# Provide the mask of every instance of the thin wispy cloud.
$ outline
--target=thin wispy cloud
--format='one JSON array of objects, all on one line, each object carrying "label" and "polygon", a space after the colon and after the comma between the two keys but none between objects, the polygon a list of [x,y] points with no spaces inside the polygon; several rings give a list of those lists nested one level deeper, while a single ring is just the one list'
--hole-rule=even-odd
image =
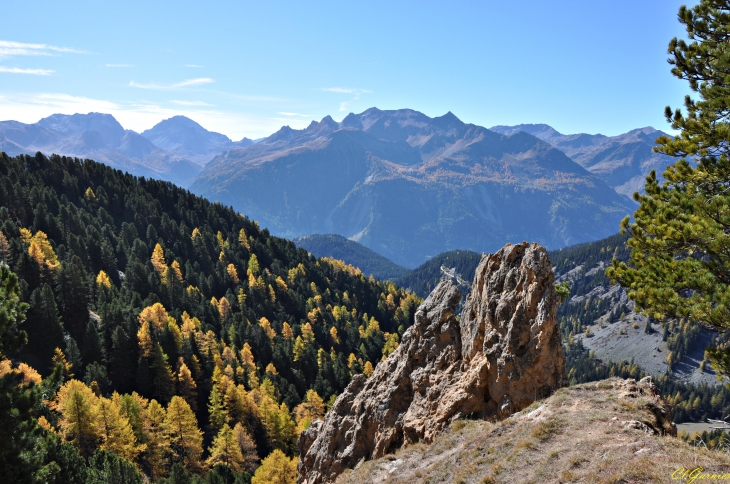
[{"label": "thin wispy cloud", "polygon": [[372,93],[372,90],[353,88],[331,87],[327,88],[321,88],[320,90],[328,92],[338,93],[345,94],[356,94],[356,95],[368,93]]},{"label": "thin wispy cloud", "polygon": [[195,78],[168,85],[163,85],[151,83],[146,84],[142,83],[138,83],[131,80],[129,86],[141,89],[162,90],[168,90],[186,87],[197,86],[216,82],[211,78]]},{"label": "thin wispy cloud", "polygon": [[185,64],[185,67],[192,68],[203,68],[203,66],[202,65],[192,64]]},{"label": "thin wispy cloud", "polygon": [[186,80],[179,83],[173,85],[173,87],[183,87],[199,85],[211,83],[215,81],[211,78],[196,78],[194,79]]},{"label": "thin wispy cloud", "polygon": [[106,64],[106,67],[115,68],[130,68],[134,66],[131,64]]},{"label": "thin wispy cloud", "polygon": [[284,116],[297,117],[314,117],[313,115],[305,114],[290,112],[279,112],[277,113]]},{"label": "thin wispy cloud", "polygon": [[346,111],[349,104],[359,99],[359,95],[371,93],[373,92],[371,90],[355,88],[330,87],[328,88],[322,88],[319,90],[340,94],[348,94],[353,96],[350,100],[346,101],[340,102],[339,111],[342,112]]},{"label": "thin wispy cloud", "polygon": [[62,47],[45,44],[29,43],[18,42],[14,41],[0,40],[0,58],[15,56],[51,56],[63,53],[85,54],[89,52],[81,50],[66,47]]},{"label": "thin wispy cloud", "polygon": [[22,74],[31,75],[37,75],[46,76],[50,75],[55,72],[54,70],[44,69],[22,68],[12,67],[0,66],[0,73]]},{"label": "thin wispy cloud", "polygon": [[190,107],[199,106],[212,106],[214,105],[201,101],[195,101],[175,100],[171,100],[170,102],[178,105],[185,106],[192,106]]}]

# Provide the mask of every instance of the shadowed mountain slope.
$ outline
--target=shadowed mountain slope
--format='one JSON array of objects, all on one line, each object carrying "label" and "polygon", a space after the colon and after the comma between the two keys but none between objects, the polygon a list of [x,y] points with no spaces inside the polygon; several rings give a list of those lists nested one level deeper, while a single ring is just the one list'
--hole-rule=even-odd
[{"label": "shadowed mountain slope", "polygon": [[406,268],[398,265],[360,244],[335,234],[316,234],[295,239],[294,242],[297,246],[305,249],[316,257],[326,257],[338,259],[360,269],[365,274],[372,275],[379,279],[395,279],[410,271]]}]

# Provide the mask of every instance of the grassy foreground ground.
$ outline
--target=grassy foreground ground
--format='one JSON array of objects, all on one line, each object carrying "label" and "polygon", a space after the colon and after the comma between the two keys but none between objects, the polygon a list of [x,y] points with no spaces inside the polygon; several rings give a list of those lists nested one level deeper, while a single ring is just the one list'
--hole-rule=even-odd
[{"label": "grassy foreground ground", "polygon": [[337,484],[390,483],[569,483],[638,483],[705,482],[714,474],[713,482],[730,482],[730,454],[693,447],[669,434],[669,423],[657,417],[657,409],[663,402],[656,397],[636,391],[634,380],[613,379],[560,389],[555,394],[500,422],[459,420],[432,443],[419,443],[377,460],[366,462],[339,477]]}]

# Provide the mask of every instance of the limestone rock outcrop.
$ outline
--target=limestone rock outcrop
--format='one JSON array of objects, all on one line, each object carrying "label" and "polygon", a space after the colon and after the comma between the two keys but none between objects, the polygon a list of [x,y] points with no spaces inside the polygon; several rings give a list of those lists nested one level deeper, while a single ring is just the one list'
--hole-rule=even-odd
[{"label": "limestone rock outcrop", "polygon": [[316,421],[299,439],[299,484],[314,484],[331,482],[346,469],[355,467],[360,461],[373,459],[420,440],[430,441],[453,420],[464,417],[487,418],[503,418],[548,395],[563,383],[565,368],[556,313],[560,299],[555,290],[552,268],[545,249],[536,244],[507,245],[495,254],[484,255],[477,269],[472,289],[460,318],[454,313],[462,297],[458,288],[450,279],[443,279],[417,311],[414,325],[405,332],[400,346],[384,361],[380,362],[369,380],[362,375],[355,376],[322,422]]}]

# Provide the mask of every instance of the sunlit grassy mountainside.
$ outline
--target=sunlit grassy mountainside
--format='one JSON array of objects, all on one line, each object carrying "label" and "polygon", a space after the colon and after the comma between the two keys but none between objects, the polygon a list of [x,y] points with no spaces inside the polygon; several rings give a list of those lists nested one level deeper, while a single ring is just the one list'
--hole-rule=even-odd
[{"label": "sunlit grassy mountainside", "polygon": [[277,234],[293,238],[315,233],[335,233],[357,241],[401,265],[413,267],[444,251],[459,248],[493,251],[508,241],[533,240],[547,246],[558,247],[599,238],[614,232],[621,218],[631,212],[633,204],[560,151],[526,132],[507,137],[476,125],[464,123],[451,113],[433,119],[414,110],[383,111],[373,108],[359,114],[350,114],[337,124],[329,116],[301,131],[286,127],[252,147],[232,149],[211,161],[191,186],[192,191],[242,211]]}]

